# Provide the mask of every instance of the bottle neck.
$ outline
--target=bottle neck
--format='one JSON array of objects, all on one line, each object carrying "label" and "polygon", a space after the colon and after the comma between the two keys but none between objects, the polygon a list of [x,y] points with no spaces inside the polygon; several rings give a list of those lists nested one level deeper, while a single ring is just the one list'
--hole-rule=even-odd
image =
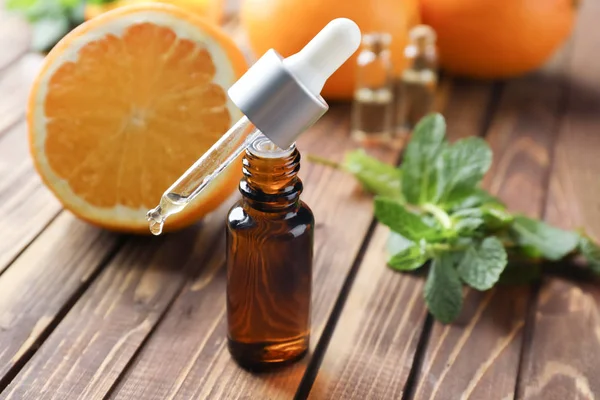
[{"label": "bottle neck", "polygon": [[299,198],[303,188],[301,180],[297,176],[300,166],[300,154],[294,145],[284,151],[274,146],[266,137],[258,138],[247,150],[243,162],[243,177],[240,183],[239,188],[245,202],[252,208],[266,212],[277,212],[286,211],[299,205]]},{"label": "bottle neck", "polygon": [[406,47],[405,56],[408,62],[408,66],[407,69],[418,70],[433,70],[437,69],[437,52],[435,44],[423,42],[413,42]]}]

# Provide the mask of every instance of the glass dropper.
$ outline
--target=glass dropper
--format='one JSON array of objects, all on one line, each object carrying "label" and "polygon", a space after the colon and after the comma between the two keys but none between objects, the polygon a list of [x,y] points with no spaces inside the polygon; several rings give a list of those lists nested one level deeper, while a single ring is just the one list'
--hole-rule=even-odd
[{"label": "glass dropper", "polygon": [[328,24],[298,53],[284,59],[272,49],[266,53],[229,89],[228,94],[233,103],[243,112],[244,116],[231,128],[168,189],[162,195],[159,205],[147,213],[150,231],[155,235],[160,235],[167,217],[180,211],[196,197],[256,139],[263,134],[279,147],[285,149],[289,147],[303,131],[309,127],[327,111],[328,107],[320,94],[325,82],[357,49],[361,41],[361,34],[357,25],[351,20],[339,17]]},{"label": "glass dropper", "polygon": [[147,213],[150,231],[155,235],[161,234],[166,218],[180,211],[226,168],[256,139],[263,134],[249,121],[248,117],[244,116],[188,169],[162,196],[159,205]]}]

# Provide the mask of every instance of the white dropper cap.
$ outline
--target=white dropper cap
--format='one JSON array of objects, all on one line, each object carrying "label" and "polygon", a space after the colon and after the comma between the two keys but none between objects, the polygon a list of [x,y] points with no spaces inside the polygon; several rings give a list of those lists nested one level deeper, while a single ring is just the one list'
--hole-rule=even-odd
[{"label": "white dropper cap", "polygon": [[319,95],[326,81],[358,48],[361,42],[361,33],[359,28],[352,20],[345,18],[337,18],[328,24],[299,52],[286,58],[283,63],[286,68],[315,95]]},{"label": "white dropper cap", "polygon": [[345,18],[338,18],[328,24],[299,52],[285,59],[272,49],[266,53],[229,89],[228,94],[231,99],[259,130],[280,148],[288,148],[302,132],[308,128],[326,112],[328,108],[320,93],[326,81],[359,47],[361,40],[360,29],[353,21]]}]

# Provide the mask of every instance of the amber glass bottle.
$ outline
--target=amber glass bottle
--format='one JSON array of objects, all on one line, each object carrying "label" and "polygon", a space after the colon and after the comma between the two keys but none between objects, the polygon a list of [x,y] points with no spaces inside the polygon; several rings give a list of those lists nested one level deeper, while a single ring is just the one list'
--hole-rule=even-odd
[{"label": "amber glass bottle", "polygon": [[244,176],[239,187],[243,197],[230,210],[227,220],[227,290],[228,344],[230,352],[240,365],[253,370],[264,369],[299,359],[307,352],[309,342],[314,220],[311,210],[299,199],[303,186],[297,175],[300,167],[300,155],[294,146],[286,150],[277,149],[267,138],[263,137],[256,140],[247,150],[243,163]]}]

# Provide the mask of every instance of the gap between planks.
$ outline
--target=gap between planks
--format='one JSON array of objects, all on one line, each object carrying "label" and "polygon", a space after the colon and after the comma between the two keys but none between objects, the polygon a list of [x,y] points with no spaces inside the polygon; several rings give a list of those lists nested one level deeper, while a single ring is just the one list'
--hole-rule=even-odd
[{"label": "gap between planks", "polygon": [[[51,333],[62,320],[73,306],[94,281],[103,269],[117,253],[124,243],[124,240],[118,240],[100,260],[97,266],[82,280],[80,285],[74,287],[72,292],[67,295],[62,304],[58,308],[54,315],[49,315],[46,313],[38,318],[31,329],[30,333],[14,353],[9,361],[5,364],[9,367],[1,369],[2,374],[0,377],[0,393],[5,389],[30,359]],[[8,348],[4,348],[0,360],[5,359],[12,354],[7,353]]]},{"label": "gap between planks", "polygon": [[[422,333],[421,328],[427,319],[423,303],[420,299],[422,281],[411,276],[395,273],[385,267],[385,240],[388,232],[379,226],[369,246],[332,337],[322,365],[310,393],[310,398],[395,398],[401,395],[413,364],[416,348],[422,348],[428,334],[428,328]],[[471,135],[487,123],[483,117],[485,109],[490,106],[495,89],[490,85],[457,81],[453,83],[452,97],[447,100],[446,113],[450,132],[454,132],[454,139],[460,135]],[[448,97],[449,88],[447,83],[440,89],[444,97]],[[465,105],[478,104],[480,112],[474,112]],[[407,309],[397,308],[402,300],[407,301]],[[391,287],[396,288],[392,298],[388,293]],[[398,374],[393,373],[395,362]],[[374,382],[380,383],[380,387],[376,387]],[[389,310],[382,314],[382,309]]]},{"label": "gap between planks", "polygon": [[[415,360],[411,368],[406,384],[405,391],[402,396],[402,400],[414,399],[418,380],[423,378],[419,375],[424,365],[426,353],[430,342],[434,321],[433,316],[428,313],[415,355]],[[480,116],[477,116],[481,121],[478,127],[473,130],[468,131],[479,137],[485,137],[491,126],[495,115],[499,107],[505,83],[504,81],[494,81],[491,85],[489,98]],[[463,137],[461,132],[452,139]]]},{"label": "gap between planks", "polygon": [[[193,263],[199,268],[202,262],[184,246],[166,245],[170,250],[161,249],[154,251],[147,246],[138,247],[128,243],[105,268],[0,397],[43,398],[52,392],[59,396],[82,394],[93,397],[120,396],[127,389],[159,342],[177,319],[182,307],[185,314],[190,306],[183,301],[189,296],[209,296],[205,301],[212,304],[223,296],[223,279],[217,261],[209,261],[216,271],[206,266],[198,279],[204,284],[190,283],[185,292],[180,292],[186,278],[178,275],[178,270],[169,272],[154,265],[166,262],[167,253],[176,252],[182,263]],[[337,179],[332,187],[333,171],[305,164],[304,172],[308,172],[306,199],[321,221],[317,228],[318,236],[330,231],[327,242],[317,242],[315,265],[315,295],[321,300],[315,303],[315,338],[317,338],[337,296],[337,290],[331,293],[332,287],[342,285],[350,264],[345,263],[358,248],[372,219],[369,199],[350,196],[355,186],[352,178]],[[337,149],[329,153],[340,158],[345,149],[339,147],[340,137],[346,135],[347,121],[347,107],[333,107],[329,122],[316,126],[301,141],[301,145],[315,150]],[[230,361],[225,349],[221,349],[218,356],[226,369],[239,379],[241,371]],[[143,281],[152,282],[153,289],[141,298],[142,304],[132,304],[131,296],[137,297],[140,284],[144,293],[150,289]],[[200,316],[199,325],[194,324],[194,336],[210,324],[206,314]],[[333,196],[344,200],[340,208],[329,210],[327,196]],[[339,229],[338,221],[354,218],[354,230]],[[178,236],[188,242],[201,243],[189,231]],[[302,364],[297,364],[296,384],[289,381],[295,391],[303,370]],[[219,212],[211,217],[220,228],[225,212]],[[113,286],[123,278],[127,283],[122,292]],[[221,330],[223,315],[216,313],[214,321]],[[108,316],[98,321],[95,312],[105,312]],[[182,390],[186,390],[195,380],[182,382]],[[104,354],[104,359],[93,358],[93,354]],[[151,380],[147,386],[152,391],[152,385],[158,383]],[[169,370],[163,370],[160,375],[167,376]],[[340,241],[352,244],[340,247]],[[338,249],[334,255],[326,249]],[[218,339],[222,341],[222,333],[219,329]],[[188,347],[184,355],[191,355]],[[263,390],[259,386],[252,390]]]},{"label": "gap between planks", "polygon": [[[600,128],[600,85],[597,78],[600,59],[596,50],[599,44],[600,30],[597,22],[600,15],[600,3],[592,1],[582,2],[572,41],[571,56],[564,77],[567,88],[566,109],[559,127],[549,188],[549,195],[544,205],[545,214],[548,222],[566,229],[585,228],[596,240],[600,239],[600,218],[597,195],[600,190],[597,175],[600,164],[597,152],[600,145],[597,134]],[[600,293],[598,277],[585,281],[545,276],[540,285],[540,290],[533,308],[530,341],[523,356],[522,377],[517,386],[517,397],[527,399],[561,400],[567,398],[594,399],[600,392],[600,382],[597,377],[597,372],[600,367]]]},{"label": "gap between planks", "polygon": [[[167,340],[174,335],[173,328],[177,325],[184,330],[183,337],[186,341],[188,327],[177,319],[177,315],[195,304],[200,309],[191,311],[192,318],[198,318],[209,296],[213,301],[224,302],[224,272],[220,270],[208,279],[202,277],[202,289],[193,289],[198,286],[191,283],[180,297],[164,324],[142,351],[140,359],[126,372],[127,376],[114,393],[113,398],[127,398],[136,397],[153,398],[226,397],[241,393],[258,398],[288,398],[294,395],[306,367],[306,359],[277,374],[268,374],[257,377],[245,373],[231,362],[223,341],[224,316],[214,311],[204,317],[219,323],[206,332],[202,326],[195,327],[196,334],[202,337],[202,341],[194,345],[197,351],[184,366],[180,360],[170,367],[167,373],[177,384],[169,386],[168,381],[151,384],[142,389],[137,382],[155,378],[154,364],[160,358]],[[313,208],[317,220],[316,235],[314,291],[313,296],[313,350],[315,341],[321,336],[336,299],[351,266],[352,256],[358,249],[372,220],[368,198],[361,198],[359,203],[351,193],[356,185],[351,177],[345,176],[339,180],[332,170],[306,163],[302,169],[307,176],[303,178],[307,191],[304,199]],[[344,138],[347,134],[348,106],[334,106],[327,123],[318,125],[320,132],[312,131],[301,138],[299,149],[326,152],[332,159],[340,159],[353,145]],[[353,218],[353,230],[342,229],[340,222]],[[331,203],[339,204],[335,210],[331,210]],[[210,349],[214,346],[218,348],[215,354]],[[394,154],[388,153],[387,160]],[[339,142],[346,143],[340,148]],[[184,350],[176,349],[176,354]],[[161,377],[166,376],[163,370]],[[351,217],[358,213],[358,217]]]},{"label": "gap between planks", "polygon": [[[524,348],[523,337],[528,311],[533,305],[533,296],[529,287],[498,287],[486,293],[479,293],[468,289],[462,317],[452,325],[446,326],[434,323],[429,343],[413,397],[417,399],[468,398],[514,398],[522,355]],[[555,143],[556,128],[560,121],[560,110],[565,94],[561,81],[547,75],[565,66],[567,54],[563,52],[544,71],[507,83],[486,136],[494,152],[494,165],[483,183],[491,192],[505,201],[511,210],[535,216],[541,216],[546,195],[551,156]]]}]

